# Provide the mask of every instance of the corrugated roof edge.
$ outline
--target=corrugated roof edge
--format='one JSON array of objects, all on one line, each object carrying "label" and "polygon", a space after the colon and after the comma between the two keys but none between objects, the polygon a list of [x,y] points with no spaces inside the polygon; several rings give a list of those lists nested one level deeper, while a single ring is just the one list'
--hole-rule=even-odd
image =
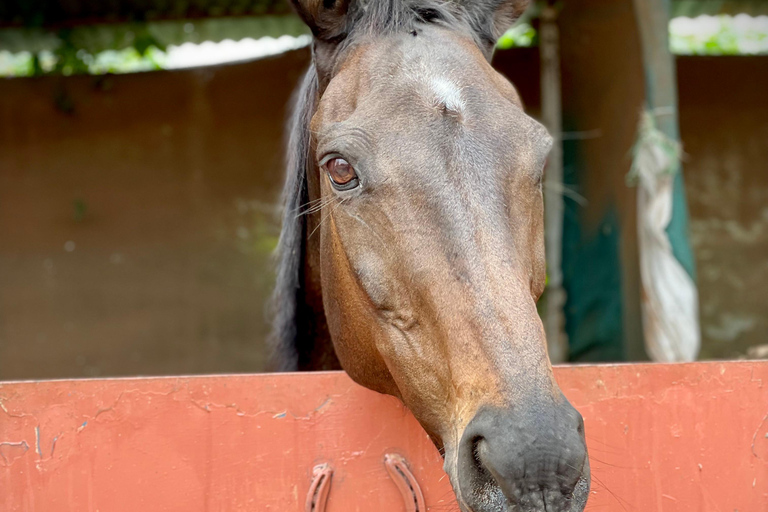
[{"label": "corrugated roof edge", "polygon": [[[133,46],[139,36],[149,36],[162,45],[180,45],[187,42],[200,43],[206,41],[220,42],[227,39],[240,40],[245,38],[278,37],[285,35],[296,36],[309,33],[308,29],[298,17],[292,14],[261,16],[221,18],[208,18],[191,20],[157,21],[138,23],[105,24],[85,25],[72,28],[67,31],[68,42],[93,54],[106,50],[119,50]],[[0,28],[0,51],[5,50],[15,53],[25,51],[34,53],[46,50],[53,50],[63,43],[57,32],[41,28]]]}]

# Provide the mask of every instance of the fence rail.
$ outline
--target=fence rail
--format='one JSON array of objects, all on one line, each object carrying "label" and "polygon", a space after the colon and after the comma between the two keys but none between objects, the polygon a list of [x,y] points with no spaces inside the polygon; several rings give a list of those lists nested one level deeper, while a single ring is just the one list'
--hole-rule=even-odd
[{"label": "fence rail", "polygon": [[[316,466],[327,463],[334,469],[326,511],[405,511],[401,491],[385,469],[384,456],[395,454],[405,458],[422,491],[429,511],[457,510],[440,457],[413,417],[396,400],[358,387],[344,373],[226,376],[0,383],[0,511],[90,512],[181,511],[303,511]],[[557,378],[565,394],[584,416],[593,472],[593,489],[588,511],[768,511],[768,361],[674,365],[575,366],[555,369]]]}]

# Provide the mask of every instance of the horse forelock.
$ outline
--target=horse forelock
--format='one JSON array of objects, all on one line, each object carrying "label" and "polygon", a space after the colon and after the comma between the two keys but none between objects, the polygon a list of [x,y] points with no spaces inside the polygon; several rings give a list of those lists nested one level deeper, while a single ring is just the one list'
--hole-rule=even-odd
[{"label": "horse forelock", "polygon": [[[417,28],[419,24],[436,24],[464,32],[474,39],[478,46],[486,52],[486,57],[490,58],[496,40],[499,36],[497,27],[492,23],[493,18],[488,15],[499,9],[499,5],[511,2],[500,0],[356,0],[350,2],[343,30],[334,38],[338,50],[342,51],[357,40],[360,36],[368,34],[381,35],[394,32],[411,31]],[[518,12],[500,21],[501,27],[511,25],[519,14]],[[527,5],[528,0],[519,0],[518,3]]]},{"label": "horse forelock", "polygon": [[470,35],[480,46],[485,38],[474,29],[471,15],[461,4],[454,1],[438,0],[358,0],[351,2],[339,29],[331,38],[315,40],[314,64],[319,71],[321,88],[326,84],[337,65],[344,61],[348,51],[361,41],[370,37],[385,36],[390,34],[411,32],[417,34],[420,25],[440,25]]},{"label": "horse forelock", "polygon": [[385,34],[389,32],[415,28],[418,23],[434,23],[453,24],[458,22],[457,7],[455,3],[442,0],[359,0],[351,4],[347,19],[347,31],[350,39],[354,40],[356,34],[364,33]]}]

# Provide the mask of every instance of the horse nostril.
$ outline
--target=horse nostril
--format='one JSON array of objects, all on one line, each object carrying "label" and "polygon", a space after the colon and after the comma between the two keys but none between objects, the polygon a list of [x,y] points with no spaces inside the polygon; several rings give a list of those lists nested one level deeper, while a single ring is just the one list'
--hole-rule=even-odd
[{"label": "horse nostril", "polygon": [[485,461],[489,460],[489,445],[483,437],[477,437],[473,442],[472,452],[474,467],[476,473],[475,478],[477,478],[487,493],[490,488],[500,488],[498,480],[499,476],[496,473],[492,465],[488,465]]},{"label": "horse nostril", "polygon": [[[490,486],[501,488],[505,485],[505,480],[509,480],[510,475],[506,475],[505,468],[499,465],[497,459],[500,457],[495,457],[491,452],[492,450],[489,442],[483,437],[479,437],[474,441],[473,453],[475,468],[478,478],[480,478],[486,488]],[[516,479],[519,475],[515,474],[511,478]]]},{"label": "horse nostril", "polygon": [[482,436],[478,436],[472,440],[472,453],[474,461],[480,471],[485,471],[482,462],[482,456],[480,452],[482,447],[481,444],[484,444],[484,439]]},{"label": "horse nostril", "polygon": [[471,435],[466,431],[459,446],[457,476],[458,481],[454,483],[467,505],[471,506],[471,510],[479,512],[507,510],[508,502],[492,470],[486,462],[489,455],[489,445],[483,435]]},{"label": "horse nostril", "polygon": [[493,476],[489,474],[487,469],[483,462],[483,453],[484,449],[487,445],[483,436],[476,436],[469,441],[469,456],[471,460],[467,461],[466,465],[467,469],[473,471],[473,478],[482,481],[492,480]]}]

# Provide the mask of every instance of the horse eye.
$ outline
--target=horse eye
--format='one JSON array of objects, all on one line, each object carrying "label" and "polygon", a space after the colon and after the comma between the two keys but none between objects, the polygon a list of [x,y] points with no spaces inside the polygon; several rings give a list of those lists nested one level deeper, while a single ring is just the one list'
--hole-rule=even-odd
[{"label": "horse eye", "polygon": [[334,188],[340,191],[350,190],[359,186],[359,180],[353,167],[347,161],[342,158],[333,158],[323,165]]}]

